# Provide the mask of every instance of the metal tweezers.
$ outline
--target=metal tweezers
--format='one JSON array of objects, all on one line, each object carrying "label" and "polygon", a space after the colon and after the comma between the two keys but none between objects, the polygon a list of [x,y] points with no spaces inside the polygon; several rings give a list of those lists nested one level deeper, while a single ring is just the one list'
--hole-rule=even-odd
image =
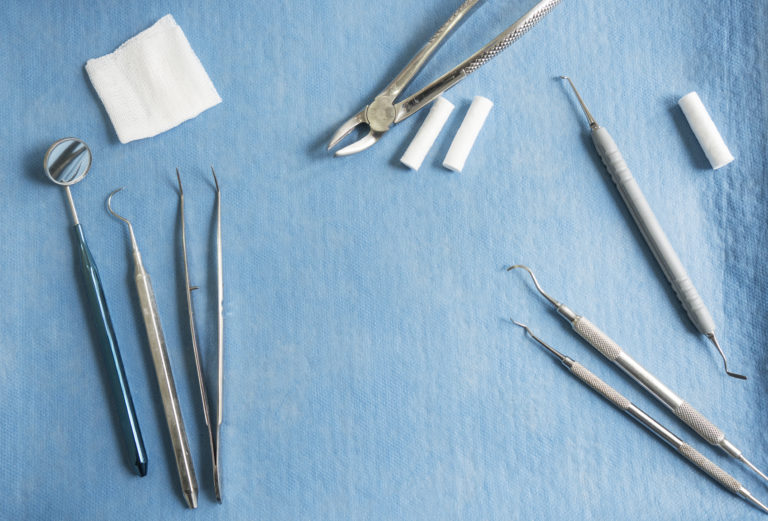
[{"label": "metal tweezers", "polygon": [[185,273],[185,290],[192,345],[205,423],[208,431],[208,436],[211,454],[214,488],[217,501],[222,503],[220,471],[220,442],[223,402],[222,398],[223,392],[223,279],[221,229],[221,193],[215,171],[211,168],[215,184],[216,194],[215,206],[216,210],[216,250],[217,272],[217,400],[215,428],[212,424],[209,403],[202,366],[194,317],[194,311],[192,301],[192,291],[199,288],[191,285],[187,253],[184,208],[184,195],[178,167],[176,172],[179,188],[180,217],[182,245],[182,251]]},{"label": "metal tweezers", "polygon": [[394,101],[422,68],[448,35],[460,22],[481,0],[466,0],[451,16],[385,89],[375,97],[373,101],[344,123],[334,134],[328,146],[328,151],[337,145],[359,125],[364,124],[369,126],[370,132],[359,140],[337,151],[335,156],[344,156],[361,152],[376,143],[391,126],[404,120],[418,111],[490,60],[517,40],[535,25],[555,7],[562,0],[541,0],[529,11],[503,32],[481,49],[456,67],[411,96],[398,103]]}]

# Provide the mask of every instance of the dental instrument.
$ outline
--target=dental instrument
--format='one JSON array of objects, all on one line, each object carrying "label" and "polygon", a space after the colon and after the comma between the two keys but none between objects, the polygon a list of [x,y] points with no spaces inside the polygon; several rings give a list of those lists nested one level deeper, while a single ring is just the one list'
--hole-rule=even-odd
[{"label": "dental instrument", "polygon": [[92,158],[91,151],[83,141],[75,138],[64,138],[53,143],[47,151],[44,158],[44,172],[53,183],[64,187],[70,212],[74,223],[73,229],[78,245],[81,271],[83,275],[91,314],[99,318],[94,321],[98,336],[98,340],[104,352],[107,371],[113,397],[117,402],[118,418],[131,463],[141,477],[146,475],[148,461],[137,417],[115,333],[97,266],[88,247],[82,226],[78,218],[71,192],[70,186],[82,180],[90,169]]},{"label": "dental instrument", "polygon": [[512,322],[524,329],[532,338],[549,351],[553,355],[580,381],[668,444],[691,463],[705,473],[731,493],[741,497],[767,514],[768,508],[751,494],[741,483],[690,445],[671,432],[613,388],[582,365],[549,345],[533,333],[528,326],[516,321]]},{"label": "dental instrument", "polygon": [[112,215],[127,224],[131,242],[131,251],[134,267],[134,278],[149,346],[173,449],[183,495],[190,509],[197,508],[198,487],[188,441],[173,376],[154,293],[149,275],[144,267],[131,222],[114,211],[111,206],[112,197],[124,188],[118,188],[109,194],[107,201],[107,208]]},{"label": "dental instrument", "polygon": [[335,156],[346,156],[360,152],[372,146],[389,130],[392,125],[400,122],[412,115],[490,60],[526,33],[554,8],[562,0],[541,0],[530,10],[484,47],[453,69],[414,94],[395,104],[396,99],[422,68],[448,35],[480,0],[466,0],[461,5],[383,91],[376,96],[372,102],[344,123],[334,134],[328,146],[328,151],[337,145],[359,125],[366,124],[370,130],[366,136],[336,152]]},{"label": "dental instrument", "polygon": [[176,172],[179,189],[180,218],[182,241],[182,251],[185,273],[185,290],[192,345],[204,417],[208,433],[208,437],[211,455],[215,496],[218,502],[222,502],[219,462],[219,438],[222,414],[223,362],[223,284],[221,252],[220,190],[215,172],[212,168],[216,188],[217,236],[217,319],[218,335],[217,339],[218,377],[217,391],[218,389],[215,435],[212,424],[208,398],[199,349],[197,332],[195,324],[192,297],[192,291],[199,288],[191,285],[187,253],[184,206],[184,195],[178,167]]},{"label": "dental instrument", "polygon": [[616,144],[606,129],[598,125],[587,108],[569,76],[560,76],[561,79],[567,80],[574,92],[588,121],[593,143],[604,164],[649,247],[689,317],[700,333],[706,336],[714,345],[723,359],[725,371],[731,377],[746,380],[746,376],[729,371],[727,359],[716,337],[714,320],[687,274],[685,269],[623,158]]},{"label": "dental instrument", "polygon": [[221,193],[217,177],[212,166],[211,168],[215,183],[216,193],[216,247],[217,269],[217,371],[217,415],[215,435],[215,457],[213,463],[214,482],[215,492],[218,502],[222,503],[220,469],[220,444],[223,408],[223,365],[224,343],[223,301],[223,275],[222,252],[221,223]]},{"label": "dental instrument", "polygon": [[569,308],[552,297],[542,289],[535,275],[529,267],[519,264],[509,267],[507,271],[518,268],[527,271],[539,293],[551,303],[560,316],[570,323],[573,330],[606,358],[620,368],[673,412],[681,420],[709,443],[719,447],[729,455],[745,464],[768,482],[768,477],[743,456],[742,452],[726,438],[724,433],[702,414],[681,398],[632,358],[616,343],[587,319],[577,314]]}]

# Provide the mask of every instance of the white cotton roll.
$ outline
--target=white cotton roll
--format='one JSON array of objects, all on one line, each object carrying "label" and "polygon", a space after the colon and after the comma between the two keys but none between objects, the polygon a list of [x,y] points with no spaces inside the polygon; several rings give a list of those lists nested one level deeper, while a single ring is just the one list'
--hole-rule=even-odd
[{"label": "white cotton roll", "polygon": [[459,129],[453,140],[444,160],[443,166],[448,169],[457,172],[461,172],[479,133],[484,124],[489,113],[494,103],[487,98],[480,96],[475,96]]},{"label": "white cotton roll", "polygon": [[718,169],[735,160],[728,148],[697,93],[694,91],[682,97],[678,102],[697,139],[704,151],[713,169]]},{"label": "white cotton roll", "polygon": [[438,97],[433,103],[427,116],[402,157],[401,162],[408,167],[414,170],[418,170],[430,149],[441,131],[454,107],[455,106],[443,97]]}]

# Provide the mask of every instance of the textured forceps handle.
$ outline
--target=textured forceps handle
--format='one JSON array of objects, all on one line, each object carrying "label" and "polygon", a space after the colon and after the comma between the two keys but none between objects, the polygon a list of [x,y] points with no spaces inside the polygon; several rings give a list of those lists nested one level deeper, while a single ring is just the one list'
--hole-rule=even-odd
[{"label": "textured forceps handle", "polygon": [[541,0],[537,4],[514,23],[485,46],[460,64],[416,93],[397,104],[396,111],[395,123],[404,120],[483,65],[489,61],[521,37],[557,6],[563,0]]},{"label": "textured forceps handle", "polygon": [[424,46],[418,52],[403,69],[382,92],[381,95],[394,99],[402,92],[426,63],[450,33],[461,21],[476,5],[485,0],[466,0],[462,4],[437,31]]},{"label": "textured forceps handle", "polygon": [[714,333],[715,325],[711,315],[694,286],[681,262],[623,158],[616,144],[606,129],[600,127],[592,131],[592,140],[603,162],[648,245],[691,320],[702,335]]}]

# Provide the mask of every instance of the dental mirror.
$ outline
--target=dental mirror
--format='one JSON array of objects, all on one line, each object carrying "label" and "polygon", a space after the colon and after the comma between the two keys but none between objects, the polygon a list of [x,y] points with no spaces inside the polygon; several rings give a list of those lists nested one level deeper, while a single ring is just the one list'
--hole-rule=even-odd
[{"label": "dental mirror", "polygon": [[89,147],[82,141],[76,138],[64,138],[53,143],[46,152],[44,159],[44,171],[48,178],[54,183],[65,188],[69,205],[75,224],[79,224],[77,215],[69,187],[83,179],[90,169],[92,157]]},{"label": "dental mirror", "polygon": [[54,143],[47,151],[44,160],[44,170],[49,179],[60,186],[68,186],[76,183],[85,177],[91,165],[92,156],[89,147],[82,141],[75,138],[64,138]]},{"label": "dental mirror", "polygon": [[74,220],[73,231],[77,242],[81,269],[84,279],[90,309],[91,319],[98,331],[98,340],[105,354],[104,358],[110,382],[113,404],[117,409],[130,463],[134,465],[139,475],[144,476],[147,471],[147,457],[136,414],[112,322],[97,267],[86,242],[83,228],[78,219],[70,189],[70,186],[82,180],[90,169],[92,157],[89,147],[81,140],[72,137],[59,140],[52,144],[46,152],[43,163],[44,172],[53,183],[64,187],[71,213]]}]

